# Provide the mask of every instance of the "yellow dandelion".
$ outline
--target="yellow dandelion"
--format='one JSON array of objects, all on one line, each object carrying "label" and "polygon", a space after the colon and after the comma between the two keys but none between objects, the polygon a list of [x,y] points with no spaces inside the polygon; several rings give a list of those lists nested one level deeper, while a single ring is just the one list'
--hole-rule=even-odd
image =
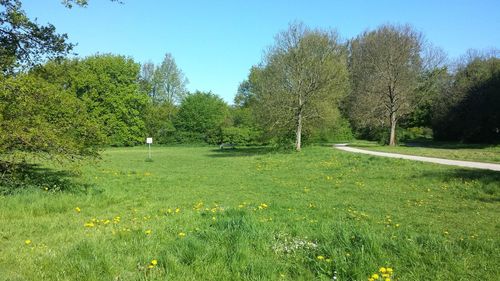
[{"label": "yellow dandelion", "polygon": [[154,265],[150,265],[152,264],[148,265],[149,270],[150,269],[154,268]]},{"label": "yellow dandelion", "polygon": [[375,275],[374,273],[371,277],[375,280],[378,280],[379,279],[379,275],[375,273]]},{"label": "yellow dandelion", "polygon": [[383,281],[391,281],[391,279],[389,278],[385,278],[385,280]]},{"label": "yellow dandelion", "polygon": [[320,255],[316,257],[318,258],[316,259],[320,260],[324,260],[325,258],[325,257]]},{"label": "yellow dandelion", "polygon": [[151,262],[152,265],[156,266],[158,262],[157,261],[156,259],[153,259]]},{"label": "yellow dandelion", "polygon": [[393,270],[393,269],[389,267],[387,268],[386,269],[389,274],[392,274]]},{"label": "yellow dandelion", "polygon": [[28,245],[32,243],[32,241],[30,240],[25,240],[25,244]]},{"label": "yellow dandelion", "polygon": [[182,232],[181,232],[177,235],[182,238],[186,236],[186,233]]},{"label": "yellow dandelion", "polygon": [[380,273],[385,273],[387,271],[385,267],[381,267],[379,270]]},{"label": "yellow dandelion", "polygon": [[86,227],[91,228],[95,226],[96,225],[92,222],[88,222],[83,225]]},{"label": "yellow dandelion", "polygon": [[82,210],[78,207],[75,207],[75,211],[78,213],[82,212],[80,211]]},{"label": "yellow dandelion", "polygon": [[152,232],[153,231],[149,229],[145,231],[146,236],[147,235],[150,235]]},{"label": "yellow dandelion", "polygon": [[180,208],[176,208],[175,211],[175,213],[179,213],[180,212]]}]

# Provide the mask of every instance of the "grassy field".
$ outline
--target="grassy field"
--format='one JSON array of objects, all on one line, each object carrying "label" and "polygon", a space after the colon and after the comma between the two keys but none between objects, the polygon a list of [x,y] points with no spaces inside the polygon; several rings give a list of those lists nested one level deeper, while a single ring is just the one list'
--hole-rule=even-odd
[{"label": "grassy field", "polygon": [[229,149],[222,151],[209,147],[166,147],[153,149],[153,162],[146,162],[147,152],[146,148],[120,148],[106,150],[99,165],[86,165],[79,180],[93,185],[84,191],[51,191],[58,188],[53,186],[0,197],[0,280],[330,280],[335,276],[340,280],[366,280],[376,272],[379,278],[392,269],[391,280],[498,280],[500,273],[500,173],[346,153],[326,147],[309,147],[298,153],[279,153],[265,148]]},{"label": "grassy field", "polygon": [[421,156],[433,157],[458,160],[476,161],[481,162],[496,163],[500,163],[500,145],[473,145],[463,144],[441,143],[432,142],[432,143],[409,144],[408,146],[404,145],[393,147],[379,145],[375,142],[361,141],[355,141],[348,145],[351,146],[376,151],[396,153]]}]

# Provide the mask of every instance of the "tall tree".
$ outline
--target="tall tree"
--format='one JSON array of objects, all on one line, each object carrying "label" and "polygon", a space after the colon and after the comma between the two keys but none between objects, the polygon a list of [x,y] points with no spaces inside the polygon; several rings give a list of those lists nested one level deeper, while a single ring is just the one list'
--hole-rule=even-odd
[{"label": "tall tree", "polygon": [[260,68],[253,68],[251,75],[256,102],[255,107],[260,121],[269,132],[277,136],[284,137],[294,135],[296,151],[301,151],[302,139],[304,131],[318,123],[333,122],[331,113],[337,110],[337,100],[345,94],[348,87],[348,79],[346,63],[346,48],[340,43],[336,33],[318,30],[312,30],[299,23],[289,24],[288,30],[279,33],[275,38],[275,43],[269,50]]},{"label": "tall tree", "polygon": [[155,67],[153,63],[149,62],[142,65],[142,79],[149,84],[148,93],[152,101],[155,103],[167,102],[171,104],[179,104],[187,94],[186,85],[188,81],[181,70],[177,65],[173,56],[168,52],[160,65]]},{"label": "tall tree", "polygon": [[396,127],[399,119],[411,112],[416,97],[415,91],[418,86],[418,79],[422,66],[421,52],[423,43],[422,35],[407,25],[384,25],[373,31],[366,31],[351,42],[350,47],[350,71],[353,90],[350,99],[350,116],[357,128],[376,127],[390,127],[389,145],[394,146],[396,142]]}]

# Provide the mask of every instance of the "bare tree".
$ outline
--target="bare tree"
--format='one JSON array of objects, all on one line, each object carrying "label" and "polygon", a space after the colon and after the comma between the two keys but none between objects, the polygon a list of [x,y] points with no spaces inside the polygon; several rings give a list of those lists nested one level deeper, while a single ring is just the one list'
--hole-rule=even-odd
[{"label": "bare tree", "polygon": [[414,103],[415,91],[418,86],[419,74],[423,64],[420,54],[423,46],[423,36],[408,25],[383,25],[375,30],[365,32],[350,42],[350,70],[353,89],[350,99],[350,117],[358,127],[390,127],[389,145],[394,146],[396,142],[396,128],[398,120],[410,112]]},{"label": "bare tree", "polygon": [[302,136],[304,128],[322,120],[324,121],[331,111],[337,108],[336,100],[346,92],[348,84],[346,61],[346,48],[339,41],[336,33],[309,29],[300,23],[289,24],[288,30],[278,34],[275,39],[275,43],[268,51],[261,67],[253,69],[254,90],[256,95],[256,107],[260,116],[260,120],[266,125],[268,130],[276,135],[287,136],[293,132],[295,136],[295,149],[300,152],[302,143]]}]

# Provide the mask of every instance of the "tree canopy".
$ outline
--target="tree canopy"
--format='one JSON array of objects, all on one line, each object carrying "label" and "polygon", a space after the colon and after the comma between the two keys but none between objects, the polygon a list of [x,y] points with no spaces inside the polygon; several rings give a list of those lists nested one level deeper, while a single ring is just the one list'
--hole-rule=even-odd
[{"label": "tree canopy", "polygon": [[411,112],[414,105],[415,92],[418,85],[418,79],[422,66],[422,60],[420,54],[423,42],[422,35],[409,26],[384,25],[374,30],[365,32],[350,42],[350,68],[352,88],[349,104],[350,118],[358,128],[372,128],[381,127],[390,129],[389,144],[396,145],[396,130],[397,122],[404,116]]},{"label": "tree canopy", "polygon": [[289,26],[288,30],[280,33],[276,36],[274,45],[270,48],[262,65],[258,68],[253,68],[251,75],[256,102],[255,106],[258,119],[266,131],[281,138],[290,138],[293,134],[295,141],[295,149],[300,152],[304,130],[308,130],[319,123],[334,122],[340,97],[344,96],[348,87],[348,80],[346,64],[347,53],[345,47],[339,43],[338,37],[335,32],[330,31],[312,30],[299,23],[294,23]]}]

